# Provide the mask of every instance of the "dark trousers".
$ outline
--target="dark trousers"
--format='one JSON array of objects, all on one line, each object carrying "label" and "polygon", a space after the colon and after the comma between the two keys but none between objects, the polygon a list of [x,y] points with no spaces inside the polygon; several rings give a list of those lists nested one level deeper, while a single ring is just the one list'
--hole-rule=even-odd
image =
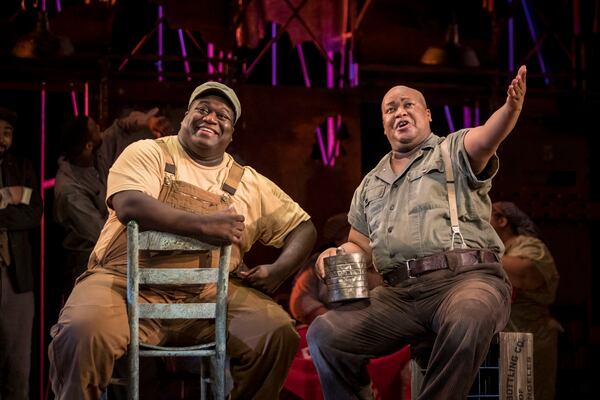
[{"label": "dark trousers", "polygon": [[31,350],[32,328],[34,313],[34,295],[32,291],[16,294],[8,275],[8,269],[0,260],[0,400],[24,400],[29,399],[29,381]]},{"label": "dark trousers", "polygon": [[488,349],[493,335],[505,327],[510,313],[510,286],[499,263],[478,265],[453,271],[447,269],[433,272],[414,279],[407,280],[394,287],[380,286],[371,291],[370,299],[346,304],[319,317],[311,324],[307,337],[312,358],[320,378],[325,399],[373,399],[366,367],[369,359],[389,354],[416,340],[436,334],[431,356],[419,399],[436,400],[465,399]]}]

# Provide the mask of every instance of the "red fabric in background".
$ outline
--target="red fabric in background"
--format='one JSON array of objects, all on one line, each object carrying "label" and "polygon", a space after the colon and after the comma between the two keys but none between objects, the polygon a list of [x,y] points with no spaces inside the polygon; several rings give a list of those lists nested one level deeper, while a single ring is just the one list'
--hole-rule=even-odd
[{"label": "red fabric in background", "polygon": [[[393,400],[402,399],[401,391],[404,391],[404,400],[410,400],[410,377],[405,381],[403,390],[402,371],[410,359],[409,345],[390,355],[373,359],[368,366],[373,385],[376,400]],[[284,385],[285,389],[305,400],[319,400],[323,399],[318,375],[310,357],[306,339],[307,325],[301,325],[296,328],[300,336],[300,343],[298,352],[293,362]]]},{"label": "red fabric in background", "polygon": [[[349,4],[348,0],[308,0],[300,10],[299,15],[314,36],[326,51],[339,51],[345,42],[341,39],[346,30],[345,18],[347,18]],[[236,30],[236,38],[238,46],[257,47],[260,41],[265,35],[265,22],[274,22],[281,26],[285,24],[294,12],[284,0],[252,0],[248,5],[243,16],[242,25]],[[314,38],[305,28],[298,18],[293,18],[286,30],[293,46],[305,42],[310,41]],[[289,3],[296,7],[301,4],[303,0],[290,0]]]}]

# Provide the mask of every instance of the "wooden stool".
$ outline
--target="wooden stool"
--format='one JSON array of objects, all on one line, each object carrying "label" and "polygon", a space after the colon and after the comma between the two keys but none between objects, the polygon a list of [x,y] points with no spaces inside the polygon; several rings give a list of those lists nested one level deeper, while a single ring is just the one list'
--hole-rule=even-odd
[{"label": "wooden stool", "polygon": [[[502,400],[519,399],[534,400],[533,361],[533,337],[532,333],[516,332],[501,332],[494,336],[487,355],[481,366],[469,393],[467,399],[493,399]],[[415,400],[419,394],[425,374],[431,348],[429,340],[417,345],[411,360],[411,399]]]}]

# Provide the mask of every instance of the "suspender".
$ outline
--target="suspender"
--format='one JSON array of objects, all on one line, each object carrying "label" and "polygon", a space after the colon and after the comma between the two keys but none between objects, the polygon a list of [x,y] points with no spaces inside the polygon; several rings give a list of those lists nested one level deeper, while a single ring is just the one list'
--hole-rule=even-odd
[{"label": "suspender", "polygon": [[[237,190],[244,173],[244,168],[234,160],[229,170],[226,178],[222,185],[222,190],[233,196]],[[167,147],[166,143],[162,140],[155,140],[161,149],[165,157],[165,166],[164,171],[168,174],[172,175],[171,179],[175,179],[176,167],[173,158]]]},{"label": "suspender", "polygon": [[457,205],[455,183],[453,169],[448,147],[448,140],[446,139],[440,144],[443,161],[445,168],[445,172],[447,189],[449,206],[451,225],[452,236],[451,237],[451,246],[450,250],[454,250],[455,237],[458,237],[462,243],[462,248],[466,248],[466,244],[460,230],[458,219]]},{"label": "suspender", "polygon": [[223,190],[231,195],[234,195],[242,178],[245,169],[234,160],[228,172],[228,175],[224,182],[223,181],[222,190]]},{"label": "suspender", "polygon": [[176,172],[176,166],[175,166],[173,158],[171,154],[168,150],[166,143],[162,140],[156,140],[157,145],[158,144],[162,151],[164,155],[165,159],[165,166],[164,171],[169,174],[174,176]]}]

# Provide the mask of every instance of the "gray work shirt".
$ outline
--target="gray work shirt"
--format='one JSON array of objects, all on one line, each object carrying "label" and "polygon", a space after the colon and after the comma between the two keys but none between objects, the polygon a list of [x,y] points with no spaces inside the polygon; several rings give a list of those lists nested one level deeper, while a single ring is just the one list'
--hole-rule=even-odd
[{"label": "gray work shirt", "polygon": [[[401,262],[446,251],[451,248],[451,229],[445,172],[440,146],[444,139],[432,133],[417,152],[413,155],[407,168],[397,176],[390,167],[391,152],[386,155],[373,170],[368,173],[355,191],[348,216],[349,222],[354,229],[369,237],[374,266],[382,273],[388,272]],[[464,145],[464,138],[468,130],[461,130],[447,136],[455,178],[459,223],[467,248],[487,248],[501,256],[504,246],[489,222],[491,214],[491,203],[488,193],[491,187],[491,180],[498,170],[498,157],[494,155],[482,173],[475,175],[471,168]],[[455,241],[455,248],[460,248],[461,244]]]}]

